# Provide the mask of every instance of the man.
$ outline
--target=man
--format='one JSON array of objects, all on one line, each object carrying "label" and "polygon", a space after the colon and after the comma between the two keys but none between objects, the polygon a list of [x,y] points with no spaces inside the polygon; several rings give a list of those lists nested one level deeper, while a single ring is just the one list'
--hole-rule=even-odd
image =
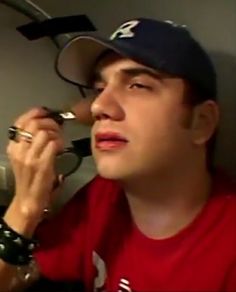
[{"label": "man", "polygon": [[[141,18],[125,22],[107,40],[94,36],[80,36],[71,41],[60,53],[57,62],[57,68],[60,75],[67,80],[92,87],[96,93],[91,109],[94,120],[91,134],[92,140],[92,149],[99,175],[75,195],[71,201],[53,218],[42,222],[43,209],[49,205],[53,195],[52,188],[55,177],[53,166],[56,154],[64,148],[60,134],[61,128],[52,120],[47,118],[47,112],[43,109],[34,109],[23,115],[15,122],[15,126],[33,134],[32,144],[20,139],[9,142],[8,151],[16,177],[16,194],[4,217],[3,226],[16,240],[22,239],[23,245],[12,244],[12,240],[4,238],[4,249],[17,246],[14,256],[1,252],[1,287],[9,287],[14,277],[19,283],[19,265],[31,263],[30,252],[33,242],[30,238],[35,232],[40,246],[34,250],[34,258],[41,274],[53,280],[82,281],[87,291],[236,291],[236,196],[229,183],[213,170],[210,159],[212,142],[218,123],[218,107],[216,101],[216,78],[214,68],[208,56],[199,44],[190,34],[186,28],[173,23]],[[26,267],[26,276],[33,279],[34,272],[29,273]]]}]

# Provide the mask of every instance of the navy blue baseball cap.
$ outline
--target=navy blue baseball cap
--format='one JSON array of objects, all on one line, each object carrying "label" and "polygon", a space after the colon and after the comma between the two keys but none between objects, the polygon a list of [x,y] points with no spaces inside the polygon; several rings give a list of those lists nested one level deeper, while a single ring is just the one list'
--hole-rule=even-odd
[{"label": "navy blue baseball cap", "polygon": [[209,56],[199,43],[193,37],[185,26],[179,25],[170,21],[161,21],[145,18],[138,18],[127,21],[117,28],[109,38],[105,38],[100,36],[95,33],[81,34],[70,40],[61,50],[58,55],[56,62],[56,69],[59,75],[67,81],[84,86],[89,86],[89,81],[91,73],[98,57],[104,52],[109,49],[121,55],[153,69],[159,71],[187,80],[204,92],[204,96],[210,99],[215,99],[217,94],[216,75],[214,66]]}]

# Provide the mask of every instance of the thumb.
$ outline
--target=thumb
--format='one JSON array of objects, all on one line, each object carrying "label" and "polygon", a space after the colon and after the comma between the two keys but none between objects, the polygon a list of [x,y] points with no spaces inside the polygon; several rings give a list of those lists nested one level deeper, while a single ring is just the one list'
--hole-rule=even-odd
[{"label": "thumb", "polygon": [[65,176],[63,174],[59,174],[54,181],[53,186],[53,191],[54,191],[62,186],[65,180]]}]

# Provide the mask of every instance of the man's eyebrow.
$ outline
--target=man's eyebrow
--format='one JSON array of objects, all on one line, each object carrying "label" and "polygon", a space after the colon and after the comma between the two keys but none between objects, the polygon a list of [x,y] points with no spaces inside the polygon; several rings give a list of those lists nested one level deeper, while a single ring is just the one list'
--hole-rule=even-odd
[{"label": "man's eyebrow", "polygon": [[[147,75],[155,79],[160,80],[164,79],[165,78],[170,77],[172,76],[166,73],[155,71],[151,69],[143,67],[136,67],[134,68],[129,68],[121,69],[120,72],[130,77],[135,77],[141,75]],[[94,71],[90,79],[90,83],[92,86],[97,82],[101,82],[105,81],[103,80],[101,72],[98,70],[99,71]]]},{"label": "man's eyebrow", "polygon": [[155,79],[161,80],[162,79],[167,77],[167,74],[164,74],[160,72],[152,70],[152,69],[142,67],[139,67],[135,68],[130,68],[120,70],[126,75],[127,75],[131,77],[135,77],[141,75],[147,75]]}]

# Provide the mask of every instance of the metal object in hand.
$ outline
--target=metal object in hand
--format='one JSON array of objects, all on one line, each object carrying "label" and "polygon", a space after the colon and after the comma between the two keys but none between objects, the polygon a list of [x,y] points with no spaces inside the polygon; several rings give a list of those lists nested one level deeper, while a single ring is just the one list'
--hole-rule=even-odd
[{"label": "metal object in hand", "polygon": [[56,171],[58,174],[62,174],[64,178],[67,177],[72,174],[78,169],[81,164],[84,157],[89,156],[91,155],[91,151],[90,146],[91,142],[90,138],[85,138],[81,139],[72,141],[72,146],[70,147],[65,148],[63,152],[58,155],[56,161]]},{"label": "metal object in hand", "polygon": [[23,138],[23,140],[27,142],[31,142],[33,137],[31,133],[21,129],[15,126],[11,126],[10,128],[9,126],[8,133],[8,137],[11,141],[12,140],[16,142],[19,142],[19,138]]}]

